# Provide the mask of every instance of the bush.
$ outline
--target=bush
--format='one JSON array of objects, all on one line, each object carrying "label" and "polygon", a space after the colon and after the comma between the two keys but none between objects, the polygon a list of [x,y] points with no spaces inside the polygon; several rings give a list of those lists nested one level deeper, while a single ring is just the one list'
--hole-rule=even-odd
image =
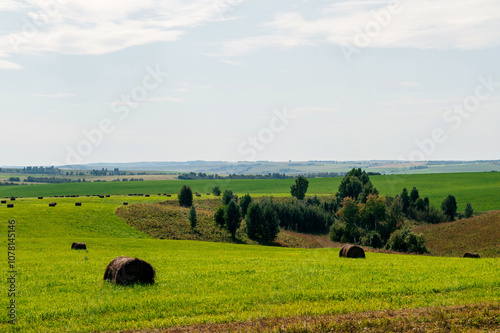
[{"label": "bush", "polygon": [[178,195],[179,205],[183,207],[191,207],[193,202],[193,195],[191,190],[189,186],[183,185],[180,190],[179,194]]},{"label": "bush", "polygon": [[221,195],[221,191],[219,187],[217,186],[213,188],[212,192],[214,196],[219,196]]},{"label": "bush", "polygon": [[375,231],[370,231],[362,237],[360,241],[362,245],[369,246],[375,248],[380,248],[384,245],[381,237],[379,233]]},{"label": "bush", "polygon": [[330,240],[337,242],[341,241],[343,235],[344,235],[346,227],[344,223],[337,221],[330,226],[330,230],[329,234]]},{"label": "bush", "polygon": [[390,250],[401,252],[424,253],[428,252],[425,244],[425,240],[422,235],[418,235],[414,233],[407,228],[401,230],[397,230],[392,234],[387,243],[386,248]]},{"label": "bush", "polygon": [[473,216],[473,213],[474,211],[472,207],[470,202],[467,202],[465,210],[465,218],[469,218]]}]

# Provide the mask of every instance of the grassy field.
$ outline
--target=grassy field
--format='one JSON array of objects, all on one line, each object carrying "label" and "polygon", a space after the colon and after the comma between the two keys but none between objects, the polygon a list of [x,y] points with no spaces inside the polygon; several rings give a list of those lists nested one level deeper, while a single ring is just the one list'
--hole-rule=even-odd
[{"label": "grassy field", "polygon": [[[248,193],[266,195],[289,195],[293,180],[198,180],[194,181],[173,180],[169,181],[121,182],[56,184],[13,186],[0,186],[0,197],[12,196],[27,197],[62,195],[122,194],[135,193],[177,193],[183,184],[189,185],[193,190],[204,194],[211,191],[214,186],[219,186],[223,189],[230,188],[235,192],[241,194]],[[432,204],[439,207],[444,198],[450,193],[456,197],[460,211],[465,210],[465,205],[469,200],[476,211],[483,211],[496,210],[500,208],[500,173],[455,173],[453,174],[405,175],[381,176],[372,176],[371,179],[382,195],[397,195],[405,186],[410,190],[414,185],[418,188],[422,197],[428,196]],[[331,194],[337,191],[341,178],[317,178],[309,180],[308,194]]]},{"label": "grassy field", "polygon": [[423,234],[426,240],[426,245],[433,254],[441,256],[461,256],[466,252],[472,252],[480,254],[481,256],[500,257],[500,211],[495,211],[469,219],[466,219],[448,223],[443,223],[435,225],[429,225],[416,228],[414,231]]},{"label": "grassy field", "polygon": [[[132,228],[115,215],[115,211],[125,201],[132,203],[157,202],[165,197],[114,197],[102,199],[101,198],[17,199],[12,210],[0,205],[0,216],[5,234],[1,242],[6,249],[7,220],[15,219],[17,231],[17,314],[19,319],[13,330],[19,332],[85,332],[131,330],[199,324],[222,323],[269,318],[338,314],[364,311],[410,309],[435,306],[455,306],[480,303],[497,304],[500,300],[499,260],[494,258],[477,260],[368,253],[365,260],[338,259],[338,249],[298,249],[189,241],[156,240]],[[139,257],[151,263],[157,269],[157,283],[152,286],[136,286],[128,288],[111,285],[102,281],[105,266],[114,258],[121,255]],[[75,241],[87,242],[88,251],[72,251],[69,246]],[[0,330],[7,331],[11,328],[2,315]],[[48,208],[48,201],[58,201],[58,206]],[[2,304],[8,303],[6,290],[2,295]],[[82,201],[83,207],[74,207],[76,201]],[[3,270],[5,277],[7,263],[5,259]]]}]

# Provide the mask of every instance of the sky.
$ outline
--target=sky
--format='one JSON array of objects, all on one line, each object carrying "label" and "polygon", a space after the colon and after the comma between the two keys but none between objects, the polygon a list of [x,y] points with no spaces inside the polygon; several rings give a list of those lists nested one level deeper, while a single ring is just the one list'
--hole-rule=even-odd
[{"label": "sky", "polygon": [[366,0],[339,1],[319,0],[189,0],[185,1],[121,0],[1,0],[0,8],[0,166],[57,165],[108,162],[215,160],[233,161],[374,160],[499,160],[500,122],[500,4],[498,0],[414,0],[392,1]]}]

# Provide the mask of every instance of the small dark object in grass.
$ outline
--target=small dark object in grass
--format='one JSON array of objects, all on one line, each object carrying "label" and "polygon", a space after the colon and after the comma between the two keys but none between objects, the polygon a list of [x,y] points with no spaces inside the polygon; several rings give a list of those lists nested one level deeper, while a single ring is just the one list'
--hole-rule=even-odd
[{"label": "small dark object in grass", "polygon": [[14,204],[7,204],[7,208],[14,208]]},{"label": "small dark object in grass", "polygon": [[168,194],[165,196],[170,197],[171,197],[171,194]]},{"label": "small dark object in grass", "polygon": [[146,194],[145,197],[150,197],[150,195],[148,194]]},{"label": "small dark object in grass", "polygon": [[466,258],[480,258],[480,255],[476,253],[466,252],[468,253],[465,253],[463,257]]},{"label": "small dark object in grass", "polygon": [[128,205],[128,202],[124,202],[123,205]]},{"label": "small dark object in grass", "polygon": [[58,203],[52,202],[50,204],[49,202],[49,207],[55,207],[57,204]]},{"label": "small dark object in grass", "polygon": [[343,246],[339,253],[339,257],[354,258],[365,258],[365,254],[364,250],[360,247],[355,245],[351,245],[349,244],[344,246]]},{"label": "small dark object in grass", "polygon": [[76,201],[75,206],[82,206],[82,203],[81,202],[77,202]]},{"label": "small dark object in grass", "polygon": [[43,196],[39,196],[38,199],[43,199]]},{"label": "small dark object in grass", "polygon": [[8,202],[5,200],[1,200],[2,205],[3,204],[6,204]]},{"label": "small dark object in grass", "polygon": [[15,197],[11,197],[10,199],[11,201],[15,201],[17,199]]},{"label": "small dark object in grass", "polygon": [[86,244],[87,243],[73,242],[71,248],[71,249],[78,250],[85,250],[87,249]]},{"label": "small dark object in grass", "polygon": [[104,280],[109,280],[113,283],[120,284],[126,286],[136,283],[153,284],[155,277],[155,270],[150,264],[143,260],[136,258],[127,257],[121,256],[123,257],[118,257],[111,261],[107,267],[104,276]]}]

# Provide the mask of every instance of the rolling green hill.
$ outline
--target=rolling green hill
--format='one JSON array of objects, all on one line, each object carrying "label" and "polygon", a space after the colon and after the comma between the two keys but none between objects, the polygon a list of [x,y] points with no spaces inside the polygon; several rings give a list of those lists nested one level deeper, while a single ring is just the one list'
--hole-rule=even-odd
[{"label": "rolling green hill", "polygon": [[[152,239],[131,227],[117,217],[114,212],[125,201],[132,203],[155,203],[165,197],[115,197],[107,198],[20,199],[15,201],[13,209],[0,205],[0,217],[5,234],[9,221],[16,220],[17,310],[18,319],[14,332],[92,332],[134,330],[196,324],[217,323],[286,317],[327,315],[375,310],[392,310],[428,307],[458,306],[465,304],[496,304],[500,296],[499,260],[492,258],[478,260],[369,253],[364,261],[338,258],[339,249],[300,249],[217,243]],[[114,286],[102,280],[106,265],[114,258],[123,255],[142,258],[157,268],[156,285],[127,287]],[[69,249],[73,241],[86,242],[89,250],[77,251]],[[475,313],[471,321],[494,320],[485,312]],[[0,331],[11,331],[6,316],[1,316]],[[7,237],[1,237],[0,244],[4,249],[7,245]],[[9,302],[6,291],[1,297],[2,304]],[[58,201],[57,207],[48,207],[49,201]],[[75,201],[82,201],[82,207],[75,207]],[[6,264],[2,273],[6,276]]]}]

